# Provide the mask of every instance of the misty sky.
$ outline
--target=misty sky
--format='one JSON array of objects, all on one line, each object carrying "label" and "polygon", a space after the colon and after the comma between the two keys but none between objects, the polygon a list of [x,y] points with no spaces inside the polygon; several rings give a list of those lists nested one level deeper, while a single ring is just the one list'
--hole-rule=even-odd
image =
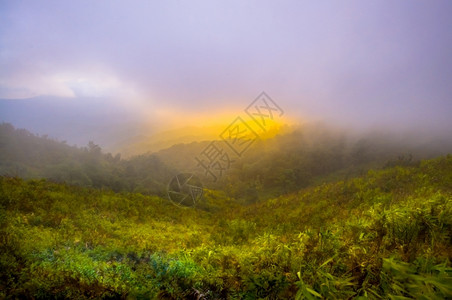
[{"label": "misty sky", "polygon": [[[266,91],[291,117],[327,120],[357,126],[387,125],[392,126],[419,126],[447,130],[452,126],[452,102],[452,1],[446,1],[12,1],[2,0],[0,6],[0,98],[19,99],[43,96],[71,97],[83,101],[94,98],[103,99],[105,106],[116,105],[136,114],[137,118],[161,118],[229,109],[243,109],[262,91]],[[82,103],[89,109],[90,103]]]}]

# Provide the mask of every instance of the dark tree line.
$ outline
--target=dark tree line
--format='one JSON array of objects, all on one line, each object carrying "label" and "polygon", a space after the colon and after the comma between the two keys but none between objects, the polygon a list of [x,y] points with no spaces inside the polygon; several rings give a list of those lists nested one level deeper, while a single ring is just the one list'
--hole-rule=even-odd
[{"label": "dark tree line", "polygon": [[155,155],[138,156],[128,160],[121,159],[120,154],[115,155],[103,153],[101,148],[92,141],[85,147],[70,146],[63,142],[53,140],[45,136],[37,136],[23,129],[15,129],[11,124],[3,123],[0,127],[0,174],[2,175],[26,178],[46,178],[56,182],[64,182],[75,185],[110,189],[114,191],[125,191],[164,195],[166,188],[166,183],[174,172],[169,168]]},{"label": "dark tree line", "polygon": [[[411,153],[406,155],[410,149],[395,142],[369,136],[359,139],[353,139],[344,134],[335,134],[323,127],[307,127],[269,139],[259,141],[240,158],[235,160],[217,182],[210,181],[196,165],[194,158],[210,141],[179,144],[153,154],[145,154],[122,160],[120,154],[114,155],[102,152],[101,147],[90,141],[86,147],[71,146],[64,142],[52,140],[45,136],[37,136],[23,129],[15,129],[11,124],[3,123],[0,127],[0,175],[15,176],[25,178],[46,178],[56,182],[63,182],[73,185],[110,189],[114,191],[138,192],[146,194],[166,195],[167,185],[171,178],[180,172],[195,172],[207,187],[225,191],[228,196],[244,203],[252,203],[286,193],[296,191],[314,184],[342,179],[363,174],[369,169],[387,166],[417,164]],[[424,153],[417,153],[416,159],[428,156]]]}]

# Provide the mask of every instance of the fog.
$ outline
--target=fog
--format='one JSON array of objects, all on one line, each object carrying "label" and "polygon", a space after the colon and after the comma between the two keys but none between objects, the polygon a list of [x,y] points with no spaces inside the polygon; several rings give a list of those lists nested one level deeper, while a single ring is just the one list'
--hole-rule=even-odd
[{"label": "fog", "polygon": [[31,131],[82,146],[92,140],[112,151],[130,141],[145,139],[168,128],[210,125],[222,114],[221,122],[241,113],[264,90],[284,111],[286,117],[299,123],[320,122],[355,133],[380,132],[425,140],[451,139],[452,84],[452,64],[451,3],[447,1],[374,2],[346,1],[326,3],[289,1],[282,3],[259,1],[216,3],[205,1],[184,2],[98,1],[57,2],[47,1],[31,2],[3,1],[0,6],[0,120]]}]

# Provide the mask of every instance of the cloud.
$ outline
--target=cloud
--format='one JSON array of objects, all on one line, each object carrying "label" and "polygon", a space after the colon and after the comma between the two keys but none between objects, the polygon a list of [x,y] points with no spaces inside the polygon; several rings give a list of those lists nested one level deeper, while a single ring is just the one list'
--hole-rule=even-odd
[{"label": "cloud", "polygon": [[406,3],[387,1],[370,2],[350,1],[329,3],[288,1],[283,4],[269,1],[230,1],[223,3],[207,1],[168,1],[162,2],[140,1],[117,2],[97,1],[58,2],[44,1],[28,3],[15,1],[1,4],[0,15],[4,25],[0,29],[0,97],[19,98],[41,95],[53,95],[69,97],[93,96],[122,98],[125,106],[135,105],[141,110],[170,111],[172,107],[190,114],[246,105],[264,90],[292,114],[345,122],[352,120],[355,126],[377,122],[415,124],[420,117],[427,124],[439,126],[437,120],[443,120],[449,105],[452,88],[448,81],[452,76],[452,39],[448,29],[452,27],[450,15],[452,3],[443,1],[428,3],[417,1]]},{"label": "cloud", "polygon": [[116,77],[102,72],[93,72],[92,70],[85,72],[58,72],[46,74],[44,71],[38,76],[34,76],[27,74],[20,74],[20,76],[8,78],[0,83],[7,88],[1,90],[0,98],[28,98],[45,95],[47,96],[66,97],[72,98],[77,97],[106,97],[123,99],[130,98],[140,98],[140,96],[134,88]]}]

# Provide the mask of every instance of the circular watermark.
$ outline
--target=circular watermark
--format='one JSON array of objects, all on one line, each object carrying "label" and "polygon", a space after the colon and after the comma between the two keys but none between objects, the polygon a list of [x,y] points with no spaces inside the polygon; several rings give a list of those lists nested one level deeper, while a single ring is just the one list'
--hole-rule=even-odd
[{"label": "circular watermark", "polygon": [[180,173],[172,178],[168,185],[168,197],[171,201],[173,203],[178,206],[183,206],[190,207],[195,206],[197,202],[201,200],[203,196],[203,187],[201,182],[198,177],[191,173]]}]

